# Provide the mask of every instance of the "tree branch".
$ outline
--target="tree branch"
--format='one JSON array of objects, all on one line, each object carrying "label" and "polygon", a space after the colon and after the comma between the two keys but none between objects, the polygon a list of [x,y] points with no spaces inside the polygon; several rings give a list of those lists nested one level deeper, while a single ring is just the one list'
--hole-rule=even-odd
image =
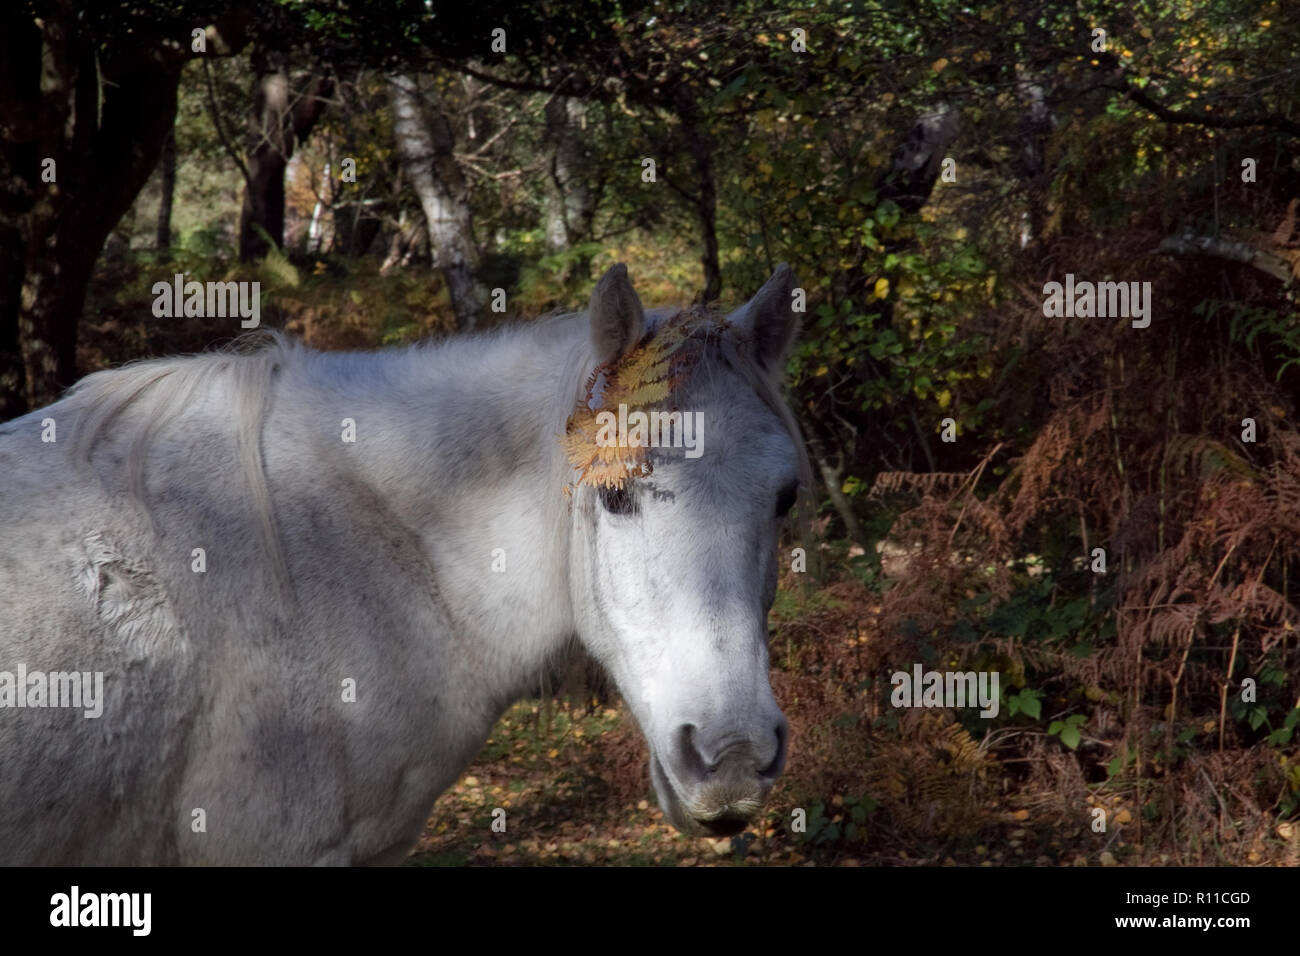
[{"label": "tree branch", "polygon": [[1284,282],[1292,280],[1292,267],[1285,259],[1267,251],[1258,249],[1244,242],[1210,236],[1185,235],[1171,236],[1162,241],[1155,251],[1159,253],[1187,256],[1196,255],[1206,255],[1250,265]]},{"label": "tree branch", "polygon": [[1233,116],[1223,116],[1207,113],[1195,115],[1182,110],[1174,110],[1158,102],[1144,90],[1133,85],[1127,76],[1120,75],[1100,85],[1126,95],[1134,102],[1153,113],[1164,122],[1174,124],[1190,124],[1219,129],[1236,129],[1254,127],[1271,128],[1300,137],[1300,124],[1277,113],[1264,113]]},{"label": "tree branch", "polygon": [[228,139],[220,122],[210,70],[209,60],[205,58],[203,62],[203,68],[207,91],[210,117],[219,140],[223,148],[241,173],[248,188],[252,188],[251,175],[238,151],[233,146]]}]

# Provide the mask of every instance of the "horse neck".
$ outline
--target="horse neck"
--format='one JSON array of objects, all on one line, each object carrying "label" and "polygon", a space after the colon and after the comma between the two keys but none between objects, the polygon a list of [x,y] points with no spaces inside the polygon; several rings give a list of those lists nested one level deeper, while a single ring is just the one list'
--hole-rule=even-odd
[{"label": "horse neck", "polygon": [[329,405],[356,421],[357,441],[348,463],[422,544],[454,627],[477,644],[491,683],[517,691],[575,630],[569,592],[570,515],[563,488],[570,474],[558,440],[589,364],[585,323],[574,317],[529,323],[500,332],[396,352],[339,357],[331,374],[328,355],[320,377],[329,382]]}]

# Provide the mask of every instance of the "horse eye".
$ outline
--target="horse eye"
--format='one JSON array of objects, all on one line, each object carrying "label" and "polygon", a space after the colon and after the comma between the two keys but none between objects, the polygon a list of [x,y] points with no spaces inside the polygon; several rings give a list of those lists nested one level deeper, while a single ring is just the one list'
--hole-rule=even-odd
[{"label": "horse eye", "polygon": [[787,515],[794,505],[796,501],[797,491],[797,485],[792,484],[783,489],[778,496],[776,504],[776,516],[778,519],[783,518]]},{"label": "horse eye", "polygon": [[611,488],[602,486],[599,491],[601,503],[607,512],[617,515],[625,515],[633,513],[636,509],[634,499],[625,488]]}]

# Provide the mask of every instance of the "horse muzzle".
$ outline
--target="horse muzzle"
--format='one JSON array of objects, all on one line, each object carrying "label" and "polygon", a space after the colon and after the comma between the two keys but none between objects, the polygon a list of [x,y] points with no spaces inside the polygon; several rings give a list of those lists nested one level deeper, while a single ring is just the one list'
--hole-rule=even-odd
[{"label": "horse muzzle", "polygon": [[702,735],[694,724],[681,724],[663,748],[652,747],[651,775],[661,807],[670,821],[681,831],[691,835],[722,837],[740,834],[757,816],[785,765],[788,728],[785,718],[778,713],[776,723],[758,740],[751,734],[734,733],[712,738]]}]

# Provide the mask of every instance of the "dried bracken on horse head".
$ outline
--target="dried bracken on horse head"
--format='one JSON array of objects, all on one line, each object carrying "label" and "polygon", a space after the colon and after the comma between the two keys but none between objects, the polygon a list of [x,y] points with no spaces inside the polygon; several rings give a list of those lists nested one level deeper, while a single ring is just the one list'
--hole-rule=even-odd
[{"label": "dried bracken on horse head", "polygon": [[640,343],[616,362],[596,367],[587,381],[585,390],[567,421],[562,443],[567,458],[579,475],[575,482],[564,489],[570,495],[574,487],[585,485],[598,488],[622,489],[628,480],[652,474],[648,444],[599,440],[600,432],[609,428],[601,422],[602,413],[617,414],[621,405],[631,412],[670,402],[678,387],[686,380],[705,343],[717,339],[729,326],[722,317],[685,309],[646,334]]}]

